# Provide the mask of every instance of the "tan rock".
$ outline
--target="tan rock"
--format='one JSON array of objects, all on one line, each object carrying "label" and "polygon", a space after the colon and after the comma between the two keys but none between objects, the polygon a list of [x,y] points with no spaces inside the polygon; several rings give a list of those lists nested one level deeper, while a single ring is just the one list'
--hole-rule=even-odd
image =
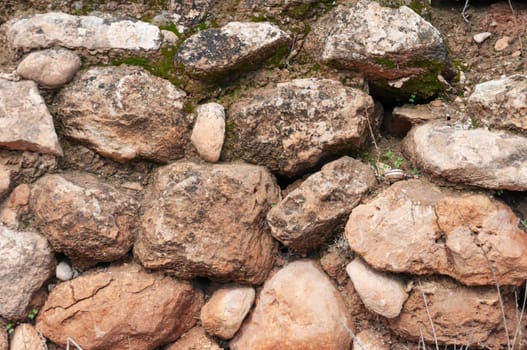
[{"label": "tan rock", "polygon": [[9,342],[9,340],[8,335],[2,323],[2,327],[0,329],[0,350],[8,350]]},{"label": "tan rock", "polygon": [[[434,106],[430,103],[425,105],[406,105],[395,107],[394,108],[391,115],[384,120],[384,125],[387,131],[393,134],[403,136],[410,130],[412,126],[424,123],[428,121],[443,119],[452,112],[448,108],[444,108],[442,105],[438,106]],[[441,103],[439,100],[435,100],[431,102]]]},{"label": "tan rock", "polygon": [[51,49],[47,50],[33,52],[26,56],[20,63],[17,68],[17,74],[26,79],[34,81],[42,87],[51,88],[57,88],[62,86],[69,82],[81,67],[81,61],[78,55],[68,50],[62,49]]},{"label": "tan rock", "polygon": [[32,325],[27,323],[17,325],[12,335],[9,350],[47,350],[45,343],[38,333]]},{"label": "tan rock", "polygon": [[123,265],[93,272],[57,285],[51,292],[37,319],[36,328],[47,338],[61,346],[65,346],[67,336],[73,338],[83,349],[104,350],[123,350],[132,348],[138,350],[152,350],[163,344],[172,342],[196,323],[196,315],[203,303],[203,295],[189,283],[176,280],[158,273],[148,273],[135,265]]},{"label": "tan rock", "polygon": [[20,216],[28,212],[28,204],[30,192],[30,187],[26,184],[22,184],[13,189],[13,190],[9,196],[0,206],[0,223],[8,227],[16,229],[20,228],[21,224],[20,220]]},{"label": "tan rock", "polygon": [[205,330],[197,325],[189,331],[182,335],[180,339],[174,343],[165,348],[165,350],[221,350],[221,349],[216,342],[206,335]]},{"label": "tan rock", "polygon": [[220,104],[214,103],[207,103],[198,107],[196,121],[194,125],[191,137],[191,140],[201,157],[205,160],[214,163],[218,161],[220,156],[225,136],[225,110]]},{"label": "tan rock", "polygon": [[136,231],[137,223],[136,219],[138,204],[132,197],[124,194],[93,176],[80,173],[66,173],[59,175],[47,175],[37,181],[31,190],[30,209],[34,216],[34,220],[40,231],[49,240],[55,251],[64,253],[75,263],[82,267],[92,265],[98,262],[108,262],[116,260],[125,255],[131,248]]},{"label": "tan rock", "polygon": [[12,184],[11,177],[11,171],[7,167],[0,164],[0,199],[4,198],[8,193]]},{"label": "tan rock", "polygon": [[497,40],[494,46],[494,49],[497,51],[502,51],[506,49],[509,45],[511,38],[507,36],[503,36],[503,37]]},{"label": "tan rock", "polygon": [[230,349],[237,350],[247,349],[256,350],[286,349],[291,350],[349,350],[352,339],[348,330],[351,326],[347,310],[338,291],[333,285],[329,279],[313,261],[297,261],[287,265],[266,281],[258,299],[256,307],[250,317],[244,324],[230,345]]},{"label": "tan rock", "polygon": [[204,329],[210,334],[223,339],[231,339],[239,329],[244,319],[250,310],[255,300],[255,290],[251,287],[239,287],[233,286],[218,289],[204,306],[201,311],[201,322]]},{"label": "tan rock", "polygon": [[367,329],[358,333],[354,339],[352,350],[390,350],[390,345],[384,342],[381,335],[376,331],[372,329]]},{"label": "tan rock", "polygon": [[273,264],[276,251],[276,243],[271,236],[264,218],[272,204],[279,201],[279,188],[271,174],[263,167],[241,164],[200,165],[188,162],[177,162],[158,169],[154,174],[150,187],[146,190],[143,206],[142,229],[134,246],[134,254],[145,267],[156,270],[162,270],[182,278],[189,279],[199,276],[207,277],[215,280],[255,284],[261,284],[265,279]]}]

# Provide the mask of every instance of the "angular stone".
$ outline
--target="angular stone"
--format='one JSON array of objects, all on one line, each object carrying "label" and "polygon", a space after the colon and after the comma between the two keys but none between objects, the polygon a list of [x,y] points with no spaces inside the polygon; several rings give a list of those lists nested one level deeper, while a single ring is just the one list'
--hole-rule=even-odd
[{"label": "angular stone", "polygon": [[209,337],[207,335],[202,327],[196,326],[189,331],[182,335],[180,339],[174,343],[163,349],[167,350],[222,350],[217,344],[216,342]]},{"label": "angular stone", "polygon": [[20,219],[22,215],[28,213],[28,204],[30,192],[30,187],[26,184],[22,184],[13,189],[13,190],[9,196],[0,206],[0,223],[10,228],[15,229],[19,229],[21,225]]},{"label": "angular stone", "polygon": [[270,210],[267,216],[267,221],[271,229],[272,235],[286,246],[296,251],[305,252],[317,248],[322,244],[333,234],[342,230],[352,209],[359,204],[363,195],[377,183],[374,170],[368,165],[349,157],[343,157],[325,165],[320,171],[310,176],[298,187],[287,195],[283,200]]},{"label": "angular stone", "polygon": [[154,51],[159,49],[162,40],[159,28],[148,23],[134,20],[124,19],[104,18],[92,16],[76,16],[58,12],[50,12],[11,20],[4,24],[9,47],[14,50],[24,51],[59,46],[73,49],[102,50]]},{"label": "angular stone", "polygon": [[95,264],[99,262],[111,262],[124,256],[131,248],[136,231],[137,223],[136,219],[138,204],[133,198],[120,192],[93,176],[79,173],[68,173],[59,175],[47,175],[38,180],[33,186],[30,198],[30,209],[34,216],[34,220],[40,231],[50,242],[56,252],[61,252],[68,256],[73,262],[83,267]]},{"label": "angular stone", "polygon": [[267,280],[259,296],[256,307],[250,317],[230,344],[232,350],[256,349],[261,350],[283,349],[294,350],[346,350],[350,348],[352,339],[349,330],[351,326],[347,310],[339,293],[329,279],[313,261],[297,261],[289,264],[277,272],[274,276]]},{"label": "angular stone", "polygon": [[290,36],[271,23],[263,22],[259,23],[251,22],[231,22],[222,27],[204,30],[197,33],[185,40],[174,57],[176,64],[183,64],[190,74],[201,78],[222,76],[245,65],[252,64],[262,61],[273,54],[281,46],[288,45],[291,40]]},{"label": "angular stone", "polygon": [[356,336],[354,340],[352,350],[390,350],[390,345],[384,342],[381,335],[374,329],[366,329],[359,332]]},{"label": "angular stone", "polygon": [[173,21],[180,33],[184,33],[188,29],[194,27],[199,26],[213,10],[214,0],[193,0],[191,1],[177,1],[168,3],[168,9],[172,16]]},{"label": "angular stone", "polygon": [[400,313],[404,303],[408,297],[406,290],[406,286],[401,279],[393,275],[383,272],[376,271],[373,269],[360,258],[356,258],[351,263],[347,265],[346,270],[354,286],[362,301],[368,309],[387,318],[392,318],[397,317]]},{"label": "angular stone", "polygon": [[78,55],[68,50],[62,49],[50,49],[48,50],[32,52],[23,59],[17,67],[17,74],[25,79],[32,80],[41,86],[47,88],[57,88],[62,86],[69,82],[81,67],[81,61]]},{"label": "angular stone", "polygon": [[451,114],[452,112],[449,107],[433,107],[432,104],[428,104],[424,105],[420,104],[421,105],[407,105],[395,107],[394,108],[391,114],[384,119],[384,127],[389,133],[404,137],[410,129],[415,125],[422,124],[429,121],[442,119],[447,120],[446,116]]},{"label": "angular stone", "polygon": [[513,128],[527,133],[527,121],[525,117],[527,113],[527,75],[518,75],[520,74],[507,77],[478,84],[474,89],[468,100],[468,110],[477,120],[486,125],[498,128],[506,129]]},{"label": "angular stone", "polygon": [[58,94],[55,101],[56,114],[62,122],[64,135],[86,144],[104,156],[119,161],[128,161],[136,158],[140,158],[163,162],[181,158],[188,140],[192,123],[191,117],[185,115],[183,108],[185,93],[166,80],[153,76],[141,67],[121,65],[122,66],[93,67],[78,74],[75,79]]},{"label": "angular stone", "polygon": [[527,138],[502,132],[495,132],[480,128],[476,129],[464,130],[438,124],[429,124],[415,126],[405,138],[403,146],[406,154],[418,168],[435,177],[439,177],[451,182],[492,189],[505,189],[515,191],[527,191]]},{"label": "angular stone", "polygon": [[246,19],[254,18],[255,14],[263,15],[267,18],[272,17],[288,15],[297,18],[303,17],[302,15],[308,15],[310,9],[317,8],[319,1],[315,0],[290,0],[286,1],[282,0],[241,0],[238,6],[236,15]]},{"label": "angular stone", "polygon": [[31,81],[21,81],[17,82],[5,80],[0,78],[0,147],[15,150],[26,150],[59,156],[63,155],[62,150],[59,144],[53,123],[53,119],[42,97],[41,97],[36,84]]},{"label": "angular stone", "polygon": [[142,229],[134,246],[134,254],[144,266],[150,269],[165,271],[181,278],[189,279],[200,276],[222,281],[234,281],[243,283],[260,284],[264,281],[274,262],[276,243],[271,236],[265,220],[265,216],[272,203],[279,202],[279,188],[272,177],[264,167],[242,164],[200,165],[188,162],[177,162],[160,168],[155,172],[150,186],[146,191],[143,204]]},{"label": "angular stone", "polygon": [[0,316],[10,320],[20,319],[26,316],[26,309],[34,292],[41,288],[44,282],[50,278],[53,274],[55,266],[55,259],[50,246],[46,239],[37,233],[26,231],[14,231],[4,226],[0,225],[0,255],[2,258],[0,261],[0,285]]},{"label": "angular stone", "polygon": [[363,257],[374,269],[420,275],[431,274],[441,274],[448,275],[467,285],[518,285],[524,282],[527,276],[527,234],[518,227],[519,220],[508,206],[483,194],[459,193],[439,188],[421,180],[411,180],[396,183],[382,193],[379,197],[367,204],[356,207],[351,214],[346,227],[346,235],[352,250]]},{"label": "angular stone", "polygon": [[492,33],[488,32],[480,32],[482,33],[478,33],[473,36],[473,40],[478,44],[480,44],[484,42],[486,40],[492,36]]},{"label": "angular stone", "polygon": [[265,166],[272,171],[289,176],[297,175],[317,164],[321,158],[347,150],[359,148],[369,135],[368,123],[374,124],[374,104],[372,98],[361,91],[347,87],[338,81],[312,78],[313,79],[300,79],[278,84],[274,87],[255,90],[249,98],[234,103],[229,110],[227,140],[224,150],[225,159],[243,159],[249,162]]},{"label": "angular stone", "polygon": [[200,155],[202,159],[214,163],[218,161],[221,153],[221,149],[223,145],[225,136],[225,110],[220,104],[214,103],[207,103],[198,107],[196,120],[192,131],[191,140]]},{"label": "angular stone", "polygon": [[250,310],[255,300],[255,290],[251,287],[239,287],[233,286],[219,289],[212,296],[206,304],[202,308],[200,317],[203,328],[210,334],[218,337],[222,339],[231,339],[239,329],[245,317]]},{"label": "angular stone", "polygon": [[195,317],[203,303],[203,294],[187,282],[179,281],[161,274],[146,272],[136,265],[124,265],[95,271],[56,286],[51,292],[37,319],[36,329],[52,341],[64,347],[67,337],[73,338],[83,349],[108,349],[123,350],[128,349],[147,350],[154,349],[163,344],[175,341],[181,334],[192,328],[196,321]]},{"label": "angular stone", "polygon": [[17,326],[14,331],[12,335],[10,346],[9,350],[47,350],[45,343],[33,326],[33,325],[26,323]]}]

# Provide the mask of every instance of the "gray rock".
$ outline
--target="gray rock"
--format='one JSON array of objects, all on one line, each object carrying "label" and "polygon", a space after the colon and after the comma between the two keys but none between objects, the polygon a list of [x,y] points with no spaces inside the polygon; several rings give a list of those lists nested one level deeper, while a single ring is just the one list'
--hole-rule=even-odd
[{"label": "gray rock", "polygon": [[181,34],[190,28],[196,27],[206,19],[207,15],[210,15],[213,9],[214,0],[190,0],[186,1],[176,1],[170,3],[169,8],[172,13],[173,20]]},{"label": "gray rock", "polygon": [[55,260],[53,252],[47,240],[42,236],[34,232],[22,231],[14,231],[4,226],[0,225],[0,255],[2,258],[0,261],[0,293],[0,316],[11,320],[16,319],[20,319],[26,316],[25,311],[34,292],[41,288],[44,282],[53,275],[55,264]]},{"label": "gray rock", "polygon": [[191,140],[200,155],[202,159],[213,163],[218,161],[221,153],[221,149],[223,145],[225,136],[225,110],[219,103],[208,103],[199,106],[196,113],[197,115],[191,136]]},{"label": "gray rock", "polygon": [[72,267],[67,262],[61,261],[56,267],[55,275],[58,280],[65,281],[72,279],[74,275],[74,271]]},{"label": "gray rock", "polygon": [[36,84],[31,81],[21,81],[17,82],[0,79],[0,147],[15,150],[26,150],[58,156],[62,156],[63,153],[57,137],[53,123],[53,119],[42,97],[41,97]]}]

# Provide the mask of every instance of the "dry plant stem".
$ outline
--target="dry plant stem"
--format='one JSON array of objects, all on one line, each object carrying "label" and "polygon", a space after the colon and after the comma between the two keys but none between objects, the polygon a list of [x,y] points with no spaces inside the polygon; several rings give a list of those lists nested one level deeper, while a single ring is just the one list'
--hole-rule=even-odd
[{"label": "dry plant stem", "polygon": [[79,346],[72,338],[68,337],[67,336],[66,350],[70,350],[70,341],[77,349],[78,350],[83,350],[82,347]]},{"label": "dry plant stem", "polygon": [[421,282],[422,281],[418,280],[420,292],[421,292],[425,306],[425,309],[431,326],[432,332],[434,339],[436,350],[439,350],[438,342],[435,329],[430,313],[428,306],[428,305],[425,294],[423,291]]},{"label": "dry plant stem", "polygon": [[[512,13],[515,27],[518,28],[517,18],[517,14],[512,5],[512,4],[511,0],[508,0],[508,3]],[[521,30],[518,34],[518,38],[520,47],[520,51],[522,57],[523,55],[523,46],[521,36]]]},{"label": "dry plant stem", "polygon": [[341,321],[342,325],[348,333],[352,336],[353,342],[354,345],[358,345],[361,350],[365,350],[361,343],[360,342],[356,337],[353,331],[348,327],[344,321]]},{"label": "dry plant stem", "polygon": [[[513,348],[516,344],[516,342],[520,337],[521,339],[521,325],[527,301],[527,281],[526,279],[525,290],[522,305],[521,311],[518,317],[518,313],[517,315],[517,323],[515,332],[512,344],[513,344]],[[515,290],[515,300],[517,300],[517,293]],[[517,308],[516,311],[518,311]]]},{"label": "dry plant stem", "polygon": [[369,131],[372,138],[373,143],[376,150],[377,156],[376,162],[378,163],[380,160],[380,150],[376,142],[375,136],[371,125],[370,119],[367,117],[365,117],[367,121]]},{"label": "dry plant stem", "polygon": [[462,12],[462,16],[465,22],[468,23],[469,23],[468,19],[465,12],[468,6],[469,0],[466,0],[466,1],[463,8]]}]

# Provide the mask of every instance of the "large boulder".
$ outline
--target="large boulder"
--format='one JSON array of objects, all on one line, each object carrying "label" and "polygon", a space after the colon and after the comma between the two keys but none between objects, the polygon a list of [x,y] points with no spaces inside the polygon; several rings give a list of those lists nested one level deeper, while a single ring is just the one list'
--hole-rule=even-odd
[{"label": "large boulder", "polygon": [[459,193],[437,187],[421,180],[410,180],[396,183],[386,190],[374,200],[353,210],[346,226],[346,235],[351,248],[376,269],[420,275],[431,274],[441,274],[448,275],[467,285],[518,285],[524,282],[527,277],[527,234],[518,227],[519,221],[510,208],[501,202],[494,200],[483,194]]},{"label": "large boulder", "polygon": [[182,158],[185,146],[188,142],[192,123],[191,116],[187,116],[183,110],[184,101],[186,94],[168,81],[152,75],[141,67],[121,65],[122,66],[93,67],[79,73],[74,80],[59,93],[55,100],[55,113],[62,123],[64,135],[89,146],[104,156],[119,161],[125,161],[140,158],[163,162]]},{"label": "large boulder", "polygon": [[405,138],[403,146],[406,154],[418,168],[431,175],[452,182],[492,189],[504,189],[516,191],[527,191],[527,138],[502,132],[496,132],[481,128],[464,130],[445,125],[434,123],[429,123],[414,127]]},{"label": "large boulder", "polygon": [[314,261],[297,261],[289,264],[277,272],[274,276],[267,280],[260,294],[254,311],[230,344],[231,350],[243,350],[247,349],[258,350],[287,349],[292,350],[349,350],[352,340],[350,330],[351,324],[346,307],[338,291]]},{"label": "large boulder", "polygon": [[123,350],[132,348],[139,350],[152,350],[163,344],[174,341],[196,323],[196,315],[203,303],[203,294],[188,282],[178,281],[162,274],[146,272],[136,265],[123,265],[93,272],[56,286],[51,292],[38,317],[36,327],[47,338],[64,347],[68,337],[74,339],[83,349],[104,350]]},{"label": "large boulder", "polygon": [[375,171],[368,165],[349,157],[343,157],[337,160],[324,165],[321,171],[310,176],[299,186],[288,194],[284,199],[270,210],[267,216],[267,220],[273,236],[289,248],[302,252],[317,248],[327,240],[334,233],[341,231],[352,209],[360,203],[361,199],[376,183]]},{"label": "large boulder", "polygon": [[0,316],[9,319],[19,319],[26,316],[25,312],[33,294],[53,275],[55,266],[55,260],[54,255],[48,242],[44,237],[36,233],[27,231],[14,231],[4,226],[0,225],[0,255],[2,258],[0,261],[0,285]]},{"label": "large boulder", "polygon": [[93,176],[79,173],[67,173],[59,175],[47,175],[38,180],[32,187],[29,204],[36,224],[41,232],[50,242],[56,252],[64,253],[76,264],[89,266],[101,262],[111,262],[124,256],[131,248],[136,232],[138,203],[131,197],[122,193]]},{"label": "large boulder", "polygon": [[243,159],[249,162],[265,166],[272,171],[289,176],[297,175],[314,166],[324,157],[347,150],[356,149],[363,145],[368,136],[368,123],[375,126],[374,115],[374,104],[372,98],[360,90],[347,87],[337,80],[314,79],[300,79],[278,84],[274,87],[255,90],[249,97],[233,104],[229,110],[227,121],[227,140],[224,149],[224,159]]},{"label": "large boulder", "polygon": [[279,189],[270,173],[264,167],[242,164],[200,165],[188,162],[177,162],[158,169],[154,174],[151,185],[146,191],[143,207],[142,222],[142,229],[134,246],[134,254],[144,266],[150,269],[166,271],[178,277],[189,279],[200,276],[223,281],[235,281],[261,285],[272,267],[276,250],[276,243],[269,233],[265,217],[272,203],[279,202]]}]

